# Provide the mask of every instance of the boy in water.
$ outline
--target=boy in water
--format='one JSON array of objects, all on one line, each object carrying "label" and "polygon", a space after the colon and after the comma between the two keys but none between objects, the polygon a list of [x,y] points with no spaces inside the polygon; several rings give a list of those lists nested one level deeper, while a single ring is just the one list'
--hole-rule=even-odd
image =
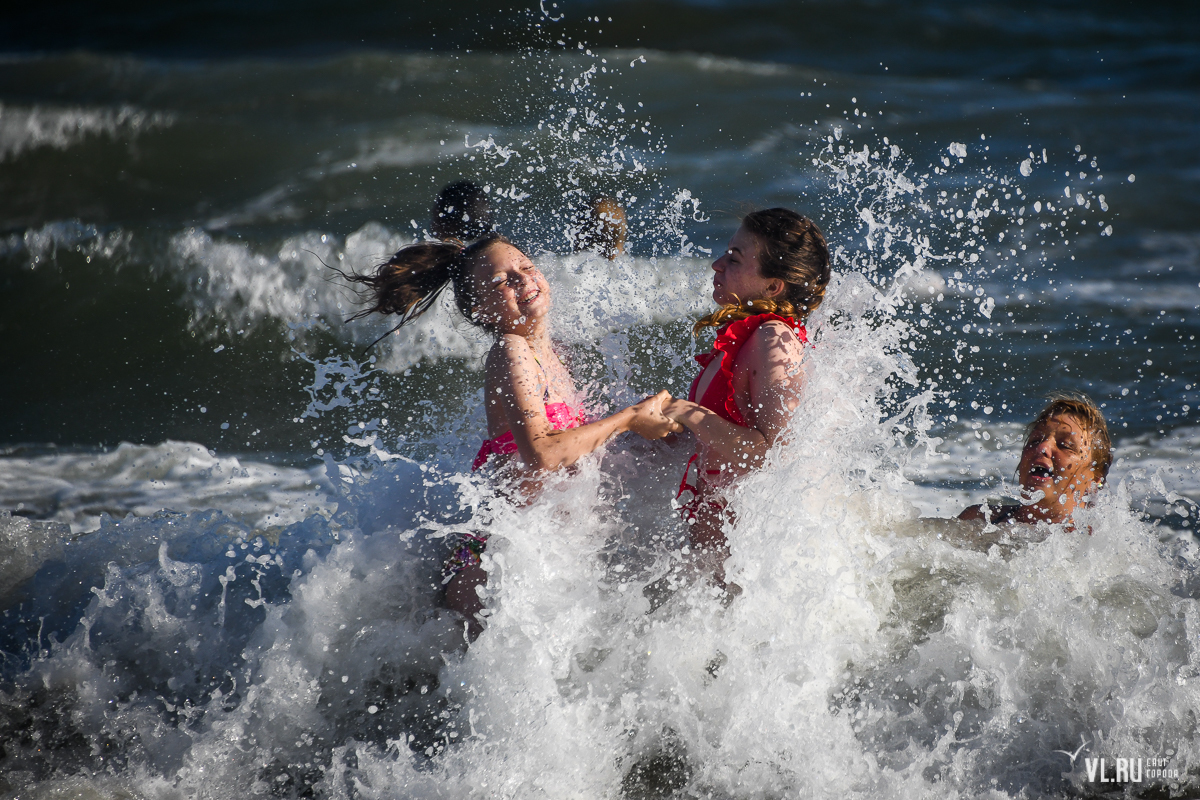
[{"label": "boy in water", "polygon": [[1102,412],[1090,398],[1081,394],[1055,394],[1030,426],[1017,471],[1017,479],[1025,499],[1038,498],[1026,505],[1004,505],[994,508],[984,504],[972,506],[961,513],[958,519],[1033,524],[1044,522],[1055,524],[1069,522],[1074,510],[1083,504],[1104,482],[1112,462],[1111,441]]}]

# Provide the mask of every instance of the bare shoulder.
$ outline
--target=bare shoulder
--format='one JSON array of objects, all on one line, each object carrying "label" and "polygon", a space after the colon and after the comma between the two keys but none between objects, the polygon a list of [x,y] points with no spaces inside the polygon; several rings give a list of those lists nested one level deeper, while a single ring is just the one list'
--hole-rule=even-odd
[{"label": "bare shoulder", "polygon": [[532,361],[532,351],[528,343],[523,337],[513,334],[500,335],[490,349],[486,361],[486,367],[489,371],[493,369],[510,369],[527,361]]},{"label": "bare shoulder", "polygon": [[773,319],[765,321],[756,328],[751,337],[750,342],[756,342],[772,346],[782,346],[800,348],[801,342],[793,327],[782,321]]},{"label": "bare shoulder", "polygon": [[755,333],[778,338],[782,340],[792,340],[799,341],[792,326],[778,319],[769,319],[764,321],[756,328]]},{"label": "bare shoulder", "polygon": [[744,345],[744,349],[751,358],[759,362],[776,361],[782,358],[794,362],[800,361],[803,356],[802,344],[795,332],[789,325],[778,320],[767,320],[755,329]]}]

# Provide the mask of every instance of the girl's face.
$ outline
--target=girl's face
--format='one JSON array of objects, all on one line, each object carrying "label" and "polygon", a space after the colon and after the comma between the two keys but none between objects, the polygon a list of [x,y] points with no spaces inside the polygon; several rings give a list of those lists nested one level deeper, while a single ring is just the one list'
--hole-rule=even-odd
[{"label": "girl's face", "polygon": [[1042,422],[1032,431],[1024,448],[1018,468],[1018,480],[1022,488],[1028,491],[1044,490],[1046,497],[1040,504],[1073,508],[1078,498],[1092,491],[1096,480],[1092,459],[1090,436],[1078,420],[1069,415],[1056,415]]},{"label": "girl's face", "polygon": [[781,294],[785,287],[782,280],[763,277],[759,257],[759,248],[757,238],[742,225],[731,239],[725,253],[713,262],[713,300],[721,305],[771,298]]},{"label": "girl's face", "polygon": [[476,292],[475,321],[501,333],[525,333],[547,314],[550,304],[549,287],[543,275],[523,252],[509,244],[498,243],[486,249],[476,260],[473,270]]}]

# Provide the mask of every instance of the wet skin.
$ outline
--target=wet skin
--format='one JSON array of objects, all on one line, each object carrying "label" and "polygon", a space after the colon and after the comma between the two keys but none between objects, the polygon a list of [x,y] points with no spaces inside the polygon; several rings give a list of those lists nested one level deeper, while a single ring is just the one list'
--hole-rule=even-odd
[{"label": "wet skin", "polygon": [[1096,482],[1089,434],[1079,421],[1068,415],[1053,416],[1040,424],[1032,431],[1023,450],[1018,469],[1018,480],[1023,490],[1029,493],[1043,491],[1046,495],[1031,507],[1043,512],[1043,517],[1050,521],[1060,522],[1068,518],[1084,496],[1093,490]]},{"label": "wet skin", "polygon": [[[1003,507],[991,515],[991,522],[1013,520],[1026,523],[1046,522],[1061,523],[1069,520],[1073,512],[1096,487],[1097,481],[1089,433],[1077,419],[1070,415],[1057,415],[1046,419],[1032,430],[1023,449],[1017,472],[1018,482],[1027,498],[1040,491],[1044,496],[1029,505]],[[982,506],[973,506],[962,513],[959,519],[985,519]]]},{"label": "wet skin", "polygon": [[[759,326],[741,347],[735,364],[731,365],[733,397],[748,427],[737,425],[693,401],[674,399],[663,405],[664,414],[686,425],[700,441],[698,473],[700,496],[711,499],[711,493],[757,467],[785,428],[798,404],[802,380],[796,369],[804,356],[801,343],[789,326],[778,321],[768,321]],[[758,238],[741,226],[732,238],[725,252],[713,262],[713,300],[722,305],[782,297],[787,287],[783,280],[762,275]],[[730,551],[722,528],[726,513],[705,500],[689,528],[689,537],[698,550],[712,559],[717,583],[723,584],[723,563]],[[695,397],[703,398],[721,365],[723,354],[709,364],[697,385]]]},{"label": "wet skin", "polygon": [[[546,403],[571,402],[577,393],[572,379],[552,348],[546,319],[550,308],[550,288],[543,274],[523,252],[509,244],[497,243],[480,253],[470,267],[475,292],[471,320],[496,335],[485,364],[485,405],[490,437],[512,432],[518,453],[519,502],[527,501],[540,491],[539,473],[570,466],[581,457],[596,450],[615,435],[629,430],[647,439],[658,439],[683,428],[662,414],[661,407],[671,396],[665,391],[603,419],[557,431],[546,416]],[[459,571],[445,586],[445,604],[464,615],[469,640],[478,635],[483,626],[477,615],[483,605],[476,588],[487,581],[487,573],[478,564]]]},{"label": "wet skin", "polygon": [[550,289],[545,277],[527,256],[517,248],[507,244],[499,243],[489,248],[473,266],[472,276],[475,283],[475,296],[477,300],[474,310],[476,321],[501,334],[531,335],[539,328],[539,323],[548,313],[550,306]]},{"label": "wet skin", "polygon": [[786,287],[781,279],[767,278],[762,275],[758,243],[754,235],[741,226],[738,230],[732,237],[726,251],[711,264],[714,271],[712,297],[717,304],[723,305],[757,299],[772,298],[781,295]]}]

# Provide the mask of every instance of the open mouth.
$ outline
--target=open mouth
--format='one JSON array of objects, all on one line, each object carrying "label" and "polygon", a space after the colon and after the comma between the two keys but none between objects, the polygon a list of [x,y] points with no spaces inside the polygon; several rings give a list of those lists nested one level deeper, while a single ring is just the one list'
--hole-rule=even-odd
[{"label": "open mouth", "polygon": [[519,305],[526,305],[537,299],[541,294],[540,290],[534,290],[520,299],[518,302]]},{"label": "open mouth", "polygon": [[1035,464],[1030,466],[1028,475],[1031,479],[1048,481],[1052,480],[1053,472],[1051,468],[1047,466],[1039,464]]}]

